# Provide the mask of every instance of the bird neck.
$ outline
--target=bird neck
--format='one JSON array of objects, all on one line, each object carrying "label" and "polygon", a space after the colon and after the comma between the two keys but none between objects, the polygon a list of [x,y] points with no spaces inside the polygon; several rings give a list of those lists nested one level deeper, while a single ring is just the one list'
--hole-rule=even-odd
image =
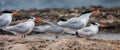
[{"label": "bird neck", "polygon": [[90,27],[93,27],[98,28],[100,26],[96,25],[92,25],[91,23]]},{"label": "bird neck", "polygon": [[84,20],[88,20],[89,18],[92,14],[93,13],[86,13],[88,14],[84,14],[78,17],[81,19]]},{"label": "bird neck", "polygon": [[96,34],[99,30],[97,25],[92,25],[89,27],[93,29],[90,30],[93,30]]},{"label": "bird neck", "polygon": [[28,19],[25,23],[29,26],[34,27],[35,23],[34,24],[34,19]]},{"label": "bird neck", "polygon": [[79,17],[80,20],[86,25],[87,25],[89,19],[92,14],[90,13],[86,13],[88,14],[84,14]]},{"label": "bird neck", "polygon": [[34,23],[34,19],[28,19],[25,23],[29,24],[27,23],[32,24]]}]

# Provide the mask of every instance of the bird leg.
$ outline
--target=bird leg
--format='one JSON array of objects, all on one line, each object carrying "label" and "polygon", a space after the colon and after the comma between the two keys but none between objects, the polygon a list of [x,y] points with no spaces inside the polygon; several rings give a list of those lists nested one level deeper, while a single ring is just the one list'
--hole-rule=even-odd
[{"label": "bird leg", "polygon": [[9,33],[3,29],[6,27],[2,27],[1,29],[0,27],[1,34],[4,34]]},{"label": "bird leg", "polygon": [[27,36],[23,35],[22,34],[21,38],[25,38]]},{"label": "bird leg", "polygon": [[81,35],[80,37],[77,31],[76,32],[76,37],[81,38]]},{"label": "bird leg", "polygon": [[27,35],[23,35],[24,39],[26,36]]},{"label": "bird leg", "polygon": [[1,29],[0,28],[1,34],[4,34],[3,30]]},{"label": "bird leg", "polygon": [[57,40],[59,38],[57,34],[55,37]]},{"label": "bird leg", "polygon": [[21,38],[23,38],[23,35],[21,35]]},{"label": "bird leg", "polygon": [[60,37],[58,36],[62,34],[58,34],[54,36],[56,37],[54,38],[58,39]]}]

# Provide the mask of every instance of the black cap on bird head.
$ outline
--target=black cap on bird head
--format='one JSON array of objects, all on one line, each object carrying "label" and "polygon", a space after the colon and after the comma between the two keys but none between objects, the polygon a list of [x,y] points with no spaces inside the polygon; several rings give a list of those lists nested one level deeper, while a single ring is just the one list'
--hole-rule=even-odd
[{"label": "black cap on bird head", "polygon": [[81,14],[85,14],[93,12],[91,11],[84,11],[86,12],[82,12]]},{"label": "black cap on bird head", "polygon": [[30,16],[28,17],[26,18],[28,19],[34,19],[36,17]]},{"label": "black cap on bird head", "polygon": [[37,17],[30,16],[26,18],[28,19],[32,19],[36,21],[42,21],[42,19],[38,17]]},{"label": "black cap on bird head", "polygon": [[101,28],[106,27],[106,25],[102,24],[95,22],[97,23],[94,22],[90,24],[95,25],[96,25]]},{"label": "black cap on bird head", "polygon": [[63,21],[68,21],[64,18],[62,17],[58,20]]},{"label": "black cap on bird head", "polygon": [[95,25],[99,25],[99,23],[93,22],[90,24]]},{"label": "black cap on bird head", "polygon": [[12,13],[14,12],[9,10],[6,10],[2,11],[2,13]]}]

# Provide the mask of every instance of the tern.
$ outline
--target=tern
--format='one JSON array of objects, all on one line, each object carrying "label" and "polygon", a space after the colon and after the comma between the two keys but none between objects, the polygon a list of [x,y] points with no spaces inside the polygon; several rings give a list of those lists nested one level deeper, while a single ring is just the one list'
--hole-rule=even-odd
[{"label": "tern", "polygon": [[23,38],[25,38],[25,35],[30,33],[33,29],[35,25],[35,22],[33,21],[40,21],[41,19],[40,18],[36,18],[31,16],[32,17],[28,17],[30,18],[26,21],[25,22],[16,24],[16,25],[4,27],[3,30],[10,32],[14,34],[22,37]]},{"label": "tern", "polygon": [[[58,26],[58,25],[51,22],[48,22],[48,21],[46,22],[47,24],[45,25],[36,26],[36,27],[34,27],[33,31],[36,31],[36,32],[44,32],[44,33],[47,32],[47,33],[54,33],[57,34],[56,38],[58,38],[58,35],[59,35],[64,32],[64,30],[63,27]],[[45,21],[44,21],[45,22]]]},{"label": "tern", "polygon": [[86,11],[80,14],[82,14],[82,15],[78,17],[74,17],[68,20],[62,19],[61,18],[59,22],[56,23],[60,26],[63,27],[68,28],[68,30],[75,31],[85,27],[87,24],[91,15],[94,14],[99,14],[101,12],[97,11]]},{"label": "tern", "polygon": [[85,27],[81,29],[76,31],[76,36],[79,37],[87,37],[88,38],[93,36],[98,33],[99,29],[99,27],[106,27],[106,25],[97,23],[91,23],[91,25],[87,27]]},{"label": "tern", "polygon": [[60,26],[65,27],[70,29],[77,30],[85,27],[87,24],[91,15],[94,14],[99,14],[101,12],[97,11],[85,11],[87,12],[83,12],[81,16],[77,17],[74,17],[68,20],[62,19],[61,18],[59,22],[56,23]]},{"label": "tern", "polygon": [[12,11],[4,10],[6,11],[2,11],[2,15],[0,17],[0,25],[1,33],[3,33],[2,30],[2,28],[7,26],[11,23],[12,19],[12,15],[16,15],[20,14],[16,11]]}]

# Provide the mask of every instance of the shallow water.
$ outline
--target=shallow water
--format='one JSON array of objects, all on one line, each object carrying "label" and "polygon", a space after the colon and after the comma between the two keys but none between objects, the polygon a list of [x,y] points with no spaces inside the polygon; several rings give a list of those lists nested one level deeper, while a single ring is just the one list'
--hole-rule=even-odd
[{"label": "shallow water", "polygon": [[[108,34],[105,33],[101,34],[97,34],[94,36],[90,38],[96,39],[100,39],[113,40],[120,40],[120,34],[113,34],[109,33],[111,34],[106,33]],[[34,35],[28,35],[27,38],[38,38],[51,39],[55,39],[55,35],[42,34],[38,34]],[[65,35],[60,35],[59,38],[65,38],[76,37],[70,34],[63,34]]]}]

